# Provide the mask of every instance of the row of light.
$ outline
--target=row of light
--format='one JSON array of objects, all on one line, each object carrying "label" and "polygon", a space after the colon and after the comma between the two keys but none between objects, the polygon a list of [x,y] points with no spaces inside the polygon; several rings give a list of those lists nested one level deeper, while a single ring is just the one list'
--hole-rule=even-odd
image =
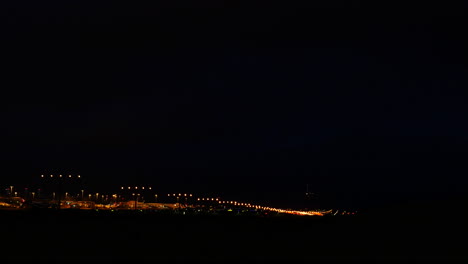
[{"label": "row of light", "polygon": [[263,210],[289,214],[304,215],[310,215],[310,216],[314,215],[323,216],[324,214],[329,212],[330,211],[325,212],[313,211],[306,211],[288,210],[275,208],[262,206],[258,205],[252,205],[249,203],[242,203],[235,201],[219,201],[220,204],[231,204],[240,206],[244,206],[249,208],[253,208]]},{"label": "row of light", "polygon": [[[62,178],[64,176],[60,174],[60,175],[57,176],[60,178]],[[41,175],[41,178],[47,177],[45,175]],[[55,175],[50,175],[50,178],[53,178],[54,176]],[[81,178],[81,176],[79,175],[77,175],[77,178]],[[72,178],[72,175],[68,175],[69,178]]]},{"label": "row of light", "polygon": [[192,197],[192,194],[188,194],[184,193],[186,194],[180,194],[182,193],[176,194],[175,193],[171,195],[171,194],[166,195],[169,197],[173,196],[174,197],[183,197],[181,196],[188,197],[186,196],[191,197]]},{"label": "row of light", "polygon": [[216,198],[197,198],[197,201],[201,201],[199,200],[203,201],[207,200],[205,201],[211,201],[209,200],[213,201],[217,201],[220,199]]},{"label": "row of light", "polygon": [[[144,186],[140,187],[136,186],[134,187],[128,186],[127,189],[129,190],[134,189],[136,190],[140,188],[140,189],[145,190],[145,188]],[[152,187],[146,187],[148,190],[152,190]],[[121,189],[122,190],[123,190],[126,188],[122,186]]]}]

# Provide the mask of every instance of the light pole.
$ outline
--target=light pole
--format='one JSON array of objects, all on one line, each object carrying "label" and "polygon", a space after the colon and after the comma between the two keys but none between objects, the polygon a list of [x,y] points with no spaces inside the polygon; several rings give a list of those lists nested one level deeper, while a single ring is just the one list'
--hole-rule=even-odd
[{"label": "light pole", "polygon": [[155,194],[155,203],[157,203],[157,200],[158,196],[159,195]]},{"label": "light pole", "polygon": [[13,190],[14,186],[10,186],[10,197],[14,196],[13,195]]},{"label": "light pole", "polygon": [[84,190],[81,190],[82,201],[83,199],[84,201]]},{"label": "light pole", "polygon": [[32,194],[32,198],[34,201],[35,196],[35,192],[30,193]]}]

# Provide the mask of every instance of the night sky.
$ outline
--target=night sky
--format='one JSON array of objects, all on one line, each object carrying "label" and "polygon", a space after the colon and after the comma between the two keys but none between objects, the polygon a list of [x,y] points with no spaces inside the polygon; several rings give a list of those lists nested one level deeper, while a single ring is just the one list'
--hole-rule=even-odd
[{"label": "night sky", "polygon": [[444,5],[394,6],[390,4],[371,4],[360,1],[323,1],[310,6],[281,5],[270,1],[242,4],[235,1],[169,1],[165,4],[134,4],[106,1],[91,4],[78,1],[58,1],[54,3],[11,1],[1,8],[1,146],[2,185],[26,183],[41,174],[82,174],[91,188],[112,192],[118,185],[147,184],[163,192],[211,193],[238,199],[257,199],[287,205],[302,202],[307,182],[325,205],[363,205],[405,197],[437,197],[466,192],[468,185],[467,97],[468,93],[466,22],[467,5]]}]

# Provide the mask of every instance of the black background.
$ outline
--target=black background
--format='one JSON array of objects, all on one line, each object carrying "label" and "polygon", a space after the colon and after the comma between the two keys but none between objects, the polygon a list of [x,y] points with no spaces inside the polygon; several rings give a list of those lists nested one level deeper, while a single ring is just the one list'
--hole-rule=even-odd
[{"label": "black background", "polygon": [[390,2],[376,4],[359,1],[322,1],[308,6],[291,3],[218,1],[172,1],[153,3],[58,1],[54,2],[10,1],[1,7],[1,143],[2,181],[4,185],[29,184],[41,174],[82,174],[91,189],[112,192],[122,185],[137,184],[153,185],[160,192],[193,192],[291,206],[303,203],[307,183],[317,196],[319,206],[326,207],[378,205],[407,198],[436,199],[466,192],[466,150],[467,44],[464,38],[466,4],[432,4],[395,5]]}]

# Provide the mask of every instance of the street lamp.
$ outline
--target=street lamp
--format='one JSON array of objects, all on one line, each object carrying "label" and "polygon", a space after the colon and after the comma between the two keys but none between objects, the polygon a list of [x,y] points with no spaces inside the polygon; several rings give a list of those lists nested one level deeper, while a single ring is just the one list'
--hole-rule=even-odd
[{"label": "street lamp", "polygon": [[155,194],[155,201],[157,204],[157,200],[158,196],[159,195]]},{"label": "street lamp", "polygon": [[33,200],[35,196],[35,192],[32,192],[32,198]]},{"label": "street lamp", "polygon": [[84,201],[84,190],[81,190],[82,201],[83,199]]}]

